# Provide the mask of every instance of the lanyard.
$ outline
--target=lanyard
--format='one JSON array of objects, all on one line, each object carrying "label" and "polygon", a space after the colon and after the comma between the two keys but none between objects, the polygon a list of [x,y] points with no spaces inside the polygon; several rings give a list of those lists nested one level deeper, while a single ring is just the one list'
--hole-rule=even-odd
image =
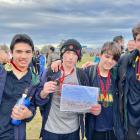
[{"label": "lanyard", "polygon": [[139,56],[138,61],[137,72],[140,76],[140,58]]},{"label": "lanyard", "polygon": [[22,72],[14,63],[11,59],[10,63],[13,65],[15,69],[21,72]]},{"label": "lanyard", "polygon": [[105,86],[101,77],[99,67],[97,67],[97,72],[99,79],[100,83],[100,87],[103,95],[105,99],[107,94],[108,93],[110,80],[110,70],[108,73],[107,79],[106,82]]},{"label": "lanyard", "polygon": [[[71,70],[69,74],[65,75],[64,67],[63,66],[61,67],[62,75],[59,79],[58,82],[59,80],[59,90],[63,89],[62,88],[62,85],[64,81],[65,77],[66,77],[70,75],[74,72],[74,68]],[[60,93],[57,94],[60,95]]]},{"label": "lanyard", "polygon": [[69,76],[70,75],[74,72],[74,68],[71,70],[69,74],[65,75],[65,72],[63,66],[61,67],[62,73],[62,75],[59,79],[60,84],[63,84],[65,77]]},{"label": "lanyard", "polygon": [[20,72],[24,72],[28,70],[26,70],[22,71],[22,70],[18,68],[12,60],[10,62],[14,67],[14,68]]},{"label": "lanyard", "polygon": [[139,80],[140,80],[140,57],[138,56],[137,56],[135,61],[136,63],[136,79]]}]

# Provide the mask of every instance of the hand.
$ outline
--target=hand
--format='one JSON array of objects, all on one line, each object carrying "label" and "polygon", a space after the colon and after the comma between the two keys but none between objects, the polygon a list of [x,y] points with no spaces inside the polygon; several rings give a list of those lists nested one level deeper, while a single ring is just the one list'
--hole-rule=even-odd
[{"label": "hand", "polygon": [[90,110],[91,113],[96,116],[100,114],[101,112],[101,105],[99,104],[95,104],[97,105],[93,105]]},{"label": "hand", "polygon": [[82,65],[83,70],[84,69],[88,67],[93,65],[93,62],[90,61],[86,62],[86,63]]},{"label": "hand", "polygon": [[56,91],[57,87],[57,82],[51,81],[47,82],[44,84],[44,85],[43,89],[40,94],[40,97],[44,99],[45,98],[49,95],[47,94],[54,93]]},{"label": "hand", "polygon": [[0,50],[0,63],[3,63],[1,64],[9,62],[10,60],[9,56],[8,55],[4,50]]},{"label": "hand", "polygon": [[59,60],[52,62],[51,67],[51,68],[53,71],[54,72],[58,72],[58,70],[60,70],[62,64],[61,60]]},{"label": "hand", "polygon": [[29,118],[33,115],[31,111],[25,106],[24,105],[20,105],[20,107],[16,105],[15,105],[13,109],[12,108],[12,113],[11,118],[18,120],[22,120],[28,118]]}]

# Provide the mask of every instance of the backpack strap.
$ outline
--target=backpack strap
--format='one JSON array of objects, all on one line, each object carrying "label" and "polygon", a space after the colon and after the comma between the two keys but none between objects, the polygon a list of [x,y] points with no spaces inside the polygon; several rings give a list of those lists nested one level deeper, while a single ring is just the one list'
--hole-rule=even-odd
[{"label": "backpack strap", "polygon": [[77,73],[78,77],[78,79],[81,85],[85,86],[89,85],[89,80],[85,72],[82,68],[76,68]]},{"label": "backpack strap", "polygon": [[92,66],[91,66],[87,68],[88,70],[88,72],[87,72],[90,84],[92,84],[92,82],[94,79],[96,75],[97,64]]}]

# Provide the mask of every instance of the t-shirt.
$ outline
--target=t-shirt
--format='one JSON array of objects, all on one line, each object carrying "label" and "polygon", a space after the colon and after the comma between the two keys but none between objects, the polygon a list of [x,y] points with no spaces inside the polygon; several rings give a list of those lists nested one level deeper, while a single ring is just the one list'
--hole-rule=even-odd
[{"label": "t-shirt", "polygon": [[[64,112],[60,111],[60,98],[61,98],[60,94],[57,94],[61,92],[56,93],[58,92],[54,93],[53,92],[52,103],[51,101],[51,106],[47,121],[45,126],[45,130],[46,130],[53,133],[60,134],[66,134],[71,133],[77,130],[78,130],[79,126],[79,120],[78,113],[68,112]],[[79,84],[78,81],[76,73],[76,68],[73,73],[70,75],[66,77],[65,77],[64,81],[65,85],[66,83],[68,84],[72,84],[76,85]]]},{"label": "t-shirt", "polygon": [[[98,116],[93,116],[94,118],[95,125],[94,130],[96,131],[100,131],[104,132],[105,131],[112,130],[113,128],[113,107],[112,105],[113,101],[112,90],[112,85],[110,85],[108,92],[108,107],[104,107],[104,104],[101,98],[100,101],[99,101],[102,107],[101,112]],[[93,86],[98,87],[100,87],[100,81],[98,75],[96,75],[94,80],[93,81]],[[104,84],[104,87],[106,87],[106,82],[107,78],[106,77],[102,77],[101,75],[101,78]],[[100,96],[102,99],[103,95],[101,92],[101,89],[100,92]],[[110,100],[111,97],[111,102]]]}]

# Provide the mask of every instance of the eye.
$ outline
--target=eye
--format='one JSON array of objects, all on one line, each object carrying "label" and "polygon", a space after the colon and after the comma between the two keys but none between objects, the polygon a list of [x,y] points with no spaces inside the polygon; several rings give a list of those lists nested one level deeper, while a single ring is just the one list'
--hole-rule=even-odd
[{"label": "eye", "polygon": [[106,54],[105,55],[106,58],[110,58],[110,56]]},{"label": "eye", "polygon": [[16,50],[17,53],[21,54],[23,52],[20,50]]},{"label": "eye", "polygon": [[30,50],[29,50],[25,52],[29,54],[33,52]]}]

